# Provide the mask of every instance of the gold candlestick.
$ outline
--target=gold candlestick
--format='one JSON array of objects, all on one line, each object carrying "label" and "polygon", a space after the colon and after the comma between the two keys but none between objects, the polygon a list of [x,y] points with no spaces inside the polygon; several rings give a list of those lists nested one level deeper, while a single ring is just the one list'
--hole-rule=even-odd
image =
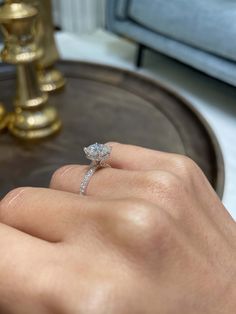
[{"label": "gold candlestick", "polygon": [[61,123],[58,117],[56,109],[48,104],[48,95],[40,90],[36,69],[36,61],[43,56],[43,49],[37,45],[35,38],[35,23],[38,12],[34,7],[15,0],[7,0],[4,5],[0,8],[0,21],[2,30],[5,40],[5,44],[1,54],[3,61],[12,64],[16,64],[17,70],[17,89],[15,101],[15,112],[10,115],[8,127],[11,133],[20,138],[25,139],[37,139],[46,137],[58,131],[61,127]]},{"label": "gold candlestick", "polygon": [[0,104],[0,132],[7,126],[8,118],[5,108],[1,102]]},{"label": "gold candlestick", "polygon": [[37,37],[40,47],[42,47],[44,51],[44,55],[40,58],[37,64],[38,74],[41,90],[47,92],[55,91],[62,88],[65,84],[65,80],[61,72],[54,67],[54,64],[59,60],[59,54],[57,49],[55,40],[54,35],[54,31],[52,11],[52,5],[51,0],[24,0],[24,2],[30,4],[34,6],[38,9],[39,13],[38,21],[37,26]]}]

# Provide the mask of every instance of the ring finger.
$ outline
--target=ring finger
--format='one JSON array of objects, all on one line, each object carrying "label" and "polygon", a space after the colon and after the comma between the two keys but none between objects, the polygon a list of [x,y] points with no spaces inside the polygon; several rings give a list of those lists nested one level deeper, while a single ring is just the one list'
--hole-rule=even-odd
[{"label": "ring finger", "polygon": [[[178,179],[175,175],[163,170],[143,171],[132,171],[123,169],[109,168],[102,168],[97,170],[90,180],[86,192],[86,196],[95,196],[110,199],[137,198],[141,198],[156,203],[156,202],[160,203],[164,194],[170,194],[170,189],[174,188],[181,188],[181,185],[178,186]],[[87,169],[87,166],[73,165],[66,166],[59,169],[55,172],[51,180],[50,186],[52,189],[70,192],[78,194],[80,190],[80,186]]]}]

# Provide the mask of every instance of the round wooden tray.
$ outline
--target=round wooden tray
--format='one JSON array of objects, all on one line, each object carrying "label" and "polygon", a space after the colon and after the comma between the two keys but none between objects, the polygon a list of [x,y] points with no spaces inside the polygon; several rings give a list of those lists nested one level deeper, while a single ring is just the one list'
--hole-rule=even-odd
[{"label": "round wooden tray", "polygon": [[[157,82],[137,74],[124,70],[101,65],[86,63],[63,61],[58,66],[67,78],[67,85],[64,91],[50,97],[50,102],[59,108],[64,127],[58,136],[39,143],[31,144],[23,144],[6,133],[0,135],[0,197],[11,189],[20,186],[48,186],[52,173],[59,167],[65,164],[76,163],[87,163],[83,155],[82,147],[95,142],[119,141],[120,142],[134,144],[159,150],[184,154],[192,158],[201,168],[220,197],[222,196],[224,184],[224,168],[222,154],[216,139],[213,133],[204,119],[182,98],[174,92]],[[0,80],[1,100],[10,108],[15,91],[15,75],[13,66],[1,65],[0,70]]]}]

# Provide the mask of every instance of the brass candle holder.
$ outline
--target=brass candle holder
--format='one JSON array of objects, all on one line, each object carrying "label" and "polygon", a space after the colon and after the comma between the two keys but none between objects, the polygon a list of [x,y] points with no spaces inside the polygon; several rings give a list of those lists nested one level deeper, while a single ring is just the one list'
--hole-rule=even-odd
[{"label": "brass candle holder", "polygon": [[0,104],[0,132],[4,129],[6,128],[8,120],[8,118],[5,108],[1,102]]},{"label": "brass candle holder", "polygon": [[52,5],[51,0],[23,0],[25,3],[30,4],[37,8],[39,12],[38,20],[37,25],[37,38],[39,45],[44,51],[43,56],[38,60],[37,65],[38,74],[41,90],[47,92],[51,92],[56,91],[64,87],[65,83],[65,79],[60,71],[54,67],[55,63],[59,60],[59,54],[57,49],[55,40],[54,35],[53,16],[52,11]]},{"label": "brass candle holder", "polygon": [[6,0],[4,5],[0,7],[0,20],[2,32],[4,36],[4,47],[1,53],[2,59],[5,62],[16,65],[17,71],[17,88],[15,102],[15,112],[10,115],[8,126],[11,133],[17,137],[23,139],[37,139],[46,137],[52,135],[60,129],[61,125],[56,109],[48,104],[48,95],[40,90],[36,68],[36,62],[43,56],[43,48],[38,46],[35,36],[35,24],[38,13],[35,7],[16,0]]}]

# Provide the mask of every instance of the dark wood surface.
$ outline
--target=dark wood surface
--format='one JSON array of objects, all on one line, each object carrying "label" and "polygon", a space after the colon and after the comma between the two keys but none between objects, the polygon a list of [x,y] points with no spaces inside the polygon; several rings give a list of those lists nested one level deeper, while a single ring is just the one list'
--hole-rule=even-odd
[{"label": "dark wood surface", "polygon": [[[76,163],[87,163],[83,155],[82,147],[95,142],[106,142],[110,140],[139,145],[168,152],[173,152],[187,155],[197,162],[206,175],[219,196],[222,196],[224,184],[224,166],[221,152],[215,137],[204,119],[182,98],[159,83],[130,72],[105,66],[86,63],[63,61],[58,66],[64,73],[67,79],[67,85],[65,91],[54,95],[50,98],[50,102],[58,107],[62,118],[64,127],[58,136],[39,143],[29,144],[23,144],[6,133],[0,135],[0,197],[11,189],[20,186],[48,186],[52,173],[59,167],[65,164]],[[14,67],[3,65],[0,68],[0,98],[10,109],[15,89],[15,79]]]}]

